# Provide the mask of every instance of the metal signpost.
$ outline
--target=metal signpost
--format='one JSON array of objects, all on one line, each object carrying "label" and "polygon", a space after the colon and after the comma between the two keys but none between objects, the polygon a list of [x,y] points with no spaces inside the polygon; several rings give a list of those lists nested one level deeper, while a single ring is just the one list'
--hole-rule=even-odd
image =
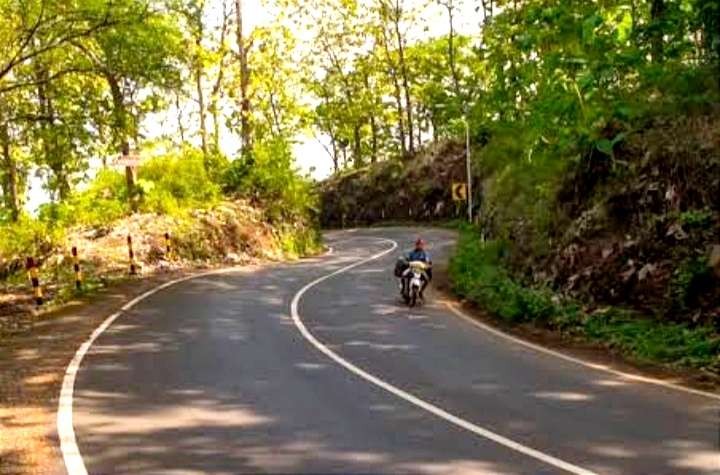
[{"label": "metal signpost", "polygon": [[465,126],[466,132],[466,160],[467,182],[467,193],[468,215],[468,219],[469,223],[473,223],[473,202],[472,179],[471,159],[470,144],[470,136],[469,123],[467,117],[467,110],[464,119]]},{"label": "metal signpost", "polygon": [[113,161],[112,165],[113,167],[125,170],[127,189],[128,187],[128,196],[133,213],[137,211],[136,187],[135,184],[136,180],[135,171],[141,163],[141,157],[137,151],[131,151],[127,149]]}]

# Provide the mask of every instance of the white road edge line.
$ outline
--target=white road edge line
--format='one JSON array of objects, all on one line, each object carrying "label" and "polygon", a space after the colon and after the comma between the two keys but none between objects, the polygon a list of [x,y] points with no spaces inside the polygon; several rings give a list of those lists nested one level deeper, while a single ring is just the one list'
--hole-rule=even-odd
[{"label": "white road edge line", "polygon": [[[152,295],[167,288],[183,282],[212,275],[217,275],[242,271],[241,267],[218,269],[187,276],[170,281],[155,287],[128,302],[117,312],[106,318],[93,332],[90,336],[78,349],[66,369],[62,384],[59,398],[56,425],[61,451],[68,475],[87,475],[88,473],[78,446],[73,425],[73,402],[75,381],[83,360],[95,340],[118,318],[125,312]],[[333,255],[335,249],[331,246],[323,256]]]},{"label": "white road edge line", "polygon": [[609,366],[581,359],[553,350],[544,347],[511,335],[471,317],[458,308],[456,304],[446,301],[442,301],[456,316],[481,329],[489,333],[538,352],[551,356],[598,371],[604,372],[630,381],[660,386],[675,390],[716,400],[720,400],[720,395],[705,391],[691,388],[663,380],[620,371]]},{"label": "white road edge line", "polygon": [[290,306],[291,318],[303,337],[322,353],[355,375],[408,402],[467,431],[552,466],[577,475],[596,475],[595,472],[564,461],[509,439],[454,415],[403,390],[363,370],[334,352],[316,338],[307,328],[300,317],[299,310],[299,303],[306,292],[317,285],[335,276],[382,257],[398,249],[398,243],[391,240],[378,238],[379,241],[393,244],[391,248],[330,273],[311,282],[295,294]]},{"label": "white road edge line", "polygon": [[142,301],[162,290],[183,282],[212,275],[216,275],[241,271],[241,268],[224,268],[183,277],[164,283],[151,289],[123,305],[119,311],[109,316],[97,327],[86,341],[79,347],[67,368],[63,380],[58,405],[56,424],[61,451],[68,475],[87,475],[88,473],[78,446],[73,425],[73,397],[75,381],[82,362],[95,340],[112,325],[112,323],[124,313]]}]

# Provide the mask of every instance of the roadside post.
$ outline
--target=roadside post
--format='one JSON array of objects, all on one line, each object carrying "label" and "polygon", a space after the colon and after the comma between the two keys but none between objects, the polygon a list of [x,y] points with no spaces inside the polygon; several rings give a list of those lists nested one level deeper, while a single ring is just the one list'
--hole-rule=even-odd
[{"label": "roadside post", "polygon": [[470,131],[467,111],[467,107],[465,107],[464,121],[466,133],[466,161],[467,183],[467,201],[468,221],[471,225],[473,222],[473,208],[472,173],[471,160],[470,137]]},{"label": "roadside post", "polygon": [[75,276],[75,287],[77,291],[81,290],[82,286],[82,279],[79,260],[78,255],[78,251],[76,246],[73,246],[72,249],[73,264],[73,268]]},{"label": "roadside post", "polygon": [[121,153],[113,162],[113,166],[117,168],[124,169],[126,178],[126,183],[128,191],[128,195],[131,211],[136,212],[138,207],[138,193],[136,181],[136,170],[141,162],[141,157],[137,151],[131,151],[127,143],[123,145]]},{"label": "roadside post", "polygon": [[164,236],[165,240],[166,248],[166,260],[171,261],[172,257],[171,236],[169,232],[166,232]]},{"label": "roadside post", "polygon": [[137,275],[137,271],[136,266],[134,253],[133,248],[133,243],[132,238],[129,234],[127,237],[128,252],[130,263],[130,275]]},{"label": "roadside post", "polygon": [[33,289],[33,293],[36,305],[41,306],[43,303],[43,297],[42,290],[40,286],[38,269],[33,257],[27,257],[26,262],[26,266]]}]

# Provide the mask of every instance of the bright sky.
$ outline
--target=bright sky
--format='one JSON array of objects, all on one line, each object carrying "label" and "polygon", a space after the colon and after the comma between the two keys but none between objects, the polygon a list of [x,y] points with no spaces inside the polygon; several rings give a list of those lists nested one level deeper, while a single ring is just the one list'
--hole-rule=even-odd
[{"label": "bright sky", "polygon": [[[319,140],[329,145],[328,137],[318,136],[299,136],[294,150],[298,165],[304,173],[310,173],[315,179],[323,179],[332,173],[332,160]],[[411,38],[441,36],[448,32],[448,21],[445,9],[434,0],[430,0],[424,19],[418,23],[417,28],[411,31]],[[147,118],[144,125],[146,138],[150,139],[165,135],[178,133],[175,109],[160,114],[156,114]],[[459,32],[465,34],[475,34],[479,33],[480,16],[475,10],[474,2],[470,0],[456,0],[459,9],[456,20],[456,27]],[[249,30],[256,26],[267,24],[273,20],[273,14],[268,8],[263,6],[262,0],[243,0],[244,15],[246,20],[245,27]],[[30,179],[28,200],[25,207],[33,213],[39,205],[48,201],[47,193],[43,189],[43,179],[32,175]],[[239,148],[239,138],[225,129],[222,134],[222,150],[231,157],[235,155]],[[219,24],[223,9],[223,0],[209,0],[206,9],[209,22]],[[428,4],[428,0],[404,0],[409,7],[416,7],[423,4]],[[196,107],[192,101],[181,106],[186,113],[192,113]],[[225,0],[229,7],[235,3],[231,0]],[[194,112],[191,123],[198,121]],[[197,145],[200,139],[196,139]]]}]

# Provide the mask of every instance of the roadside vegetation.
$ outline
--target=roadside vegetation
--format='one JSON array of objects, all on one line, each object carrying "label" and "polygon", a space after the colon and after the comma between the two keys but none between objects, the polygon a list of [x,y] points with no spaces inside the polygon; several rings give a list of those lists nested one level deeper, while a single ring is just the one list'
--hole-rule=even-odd
[{"label": "roadside vegetation", "polygon": [[[147,161],[138,170],[137,212],[130,213],[124,173],[104,169],[81,190],[73,191],[64,201],[41,206],[37,217],[22,215],[17,221],[0,224],[3,292],[0,332],[24,330],[28,325],[27,312],[34,304],[25,269],[25,257],[33,257],[39,265],[39,273],[45,304],[59,304],[128,278],[130,266],[127,238],[132,237],[136,268],[142,275],[222,264],[238,264],[297,257],[315,253],[321,249],[320,237],[313,213],[314,194],[309,182],[287,169],[284,178],[280,170],[267,170],[259,166],[243,171],[235,170],[228,162],[216,181],[205,171],[201,153],[189,148],[179,155],[162,155]],[[74,246],[79,252],[83,280],[81,289],[76,289],[71,250]]]},{"label": "roadside vegetation", "polygon": [[720,350],[720,336],[711,326],[688,323],[677,323],[664,319],[661,315],[653,316],[614,306],[590,305],[572,297],[560,295],[549,286],[525,282],[510,272],[507,265],[508,247],[497,241],[485,241],[477,228],[463,227],[460,232],[460,239],[449,269],[453,289],[457,294],[474,303],[510,325],[531,324],[541,328],[555,330],[569,338],[578,338],[597,343],[642,363],[661,363],[677,368],[699,369],[717,377],[720,373],[718,354]]},{"label": "roadside vegetation", "polygon": [[[642,358],[703,368],[717,368],[720,315],[720,7],[715,0],[506,1],[290,0],[265,2],[269,22],[248,27],[248,4],[240,0],[79,0],[71,5],[40,0],[23,3],[0,1],[0,192],[0,278],[8,295],[24,282],[23,259],[35,256],[45,279],[52,268],[67,273],[68,248],[79,243],[84,259],[98,247],[118,249],[112,267],[127,266],[123,241],[128,233],[139,234],[137,246],[145,268],[165,265],[163,233],[171,233],[176,262],[222,262],[265,251],[302,254],[317,246],[316,225],[347,226],[406,219],[435,222],[464,216],[464,204],[451,201],[450,184],[465,181],[465,135],[470,136],[477,225],[485,241],[481,249],[467,236],[460,251],[473,265],[454,262],[457,289],[510,321],[525,319],[575,331]],[[302,134],[319,136],[326,163],[335,173],[318,187],[296,170],[294,144]],[[135,172],[112,165],[119,155],[142,155],[143,163]],[[47,202],[38,210],[28,210],[27,201],[41,186]]]},{"label": "roadside vegetation", "polygon": [[[299,171],[293,155],[294,143],[303,126],[305,109],[287,89],[292,42],[281,25],[244,29],[242,2],[218,1],[141,0],[57,2],[40,0],[20,3],[0,0],[0,259],[0,333],[16,320],[3,317],[25,315],[34,306],[25,265],[29,256],[37,263],[46,307],[89,292],[129,275],[128,236],[132,237],[137,268],[141,273],[300,256],[316,252],[320,247],[317,219],[317,196],[311,181]],[[78,248],[83,279],[82,290],[75,290],[71,248]],[[120,156],[135,158],[139,166],[116,165]]]},{"label": "roadside vegetation", "polygon": [[[465,230],[450,272],[456,292],[510,323],[530,322],[604,345],[639,360],[693,368],[720,375],[720,99],[720,6],[714,1],[649,1],[573,2],[531,0],[519,2],[479,2],[480,33],[476,36],[459,35],[453,27],[463,2],[443,2],[449,35],[408,44],[402,55],[388,55],[381,40],[394,37],[378,27],[378,48],[356,58],[351,69],[330,69],[338,79],[337,89],[328,88],[326,127],[335,130],[349,146],[341,155],[349,163],[321,187],[324,226],[351,226],[399,219],[435,222],[464,216],[465,207],[451,201],[451,183],[465,181],[465,120],[469,124],[476,209],[474,228]],[[371,120],[363,113],[369,106],[354,108],[356,122],[334,121],[332,111],[357,95],[345,95],[345,84],[360,84],[369,69],[371,84],[386,85],[387,91],[400,91],[395,104],[382,102],[383,114]],[[413,16],[408,10],[388,9],[391,20]],[[395,68],[364,68],[375,60],[399,66]],[[377,143],[374,130],[396,132]],[[374,144],[382,144],[376,161]]]}]

